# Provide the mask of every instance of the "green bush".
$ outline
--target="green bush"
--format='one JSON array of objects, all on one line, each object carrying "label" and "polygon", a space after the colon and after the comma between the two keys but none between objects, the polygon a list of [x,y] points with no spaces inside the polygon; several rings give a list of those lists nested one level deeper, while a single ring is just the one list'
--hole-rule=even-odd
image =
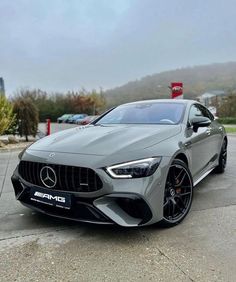
[{"label": "green bush", "polygon": [[14,117],[12,104],[2,95],[0,95],[0,135],[2,135],[11,125],[14,121]]},{"label": "green bush", "polygon": [[236,117],[226,117],[222,118],[219,118],[218,121],[223,124],[236,124]]},{"label": "green bush", "polygon": [[12,122],[8,128],[8,129],[5,130],[3,134],[10,135],[14,135],[18,134],[18,123],[16,119],[16,117],[13,122]]}]

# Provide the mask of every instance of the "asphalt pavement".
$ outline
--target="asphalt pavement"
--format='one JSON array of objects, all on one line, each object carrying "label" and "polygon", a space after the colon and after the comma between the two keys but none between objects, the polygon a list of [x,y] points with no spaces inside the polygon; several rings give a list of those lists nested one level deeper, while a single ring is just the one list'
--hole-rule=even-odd
[{"label": "asphalt pavement", "polygon": [[115,226],[104,226],[78,223],[57,219],[33,212],[25,207],[15,200],[10,178],[18,162],[18,152],[0,152],[0,281],[156,281],[236,281],[236,172],[236,136],[229,136],[228,165],[225,174],[211,174],[196,187],[192,209],[182,224],[170,229],[162,229],[156,226],[127,229]]}]

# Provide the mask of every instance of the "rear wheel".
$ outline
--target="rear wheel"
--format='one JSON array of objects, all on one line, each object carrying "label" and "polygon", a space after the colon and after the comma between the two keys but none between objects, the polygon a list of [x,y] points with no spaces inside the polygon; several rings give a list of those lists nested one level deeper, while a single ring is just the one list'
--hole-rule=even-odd
[{"label": "rear wheel", "polygon": [[219,173],[223,173],[225,170],[227,162],[227,144],[226,140],[224,140],[222,146],[219,158],[219,163],[217,167],[215,168],[215,172]]},{"label": "rear wheel", "polygon": [[165,227],[171,227],[176,225],[180,223],[185,217],[188,213],[190,209],[192,203],[193,193],[193,183],[191,174],[187,166],[183,161],[179,160],[174,160],[169,169],[169,170],[165,187],[163,209],[163,220],[159,223]]}]

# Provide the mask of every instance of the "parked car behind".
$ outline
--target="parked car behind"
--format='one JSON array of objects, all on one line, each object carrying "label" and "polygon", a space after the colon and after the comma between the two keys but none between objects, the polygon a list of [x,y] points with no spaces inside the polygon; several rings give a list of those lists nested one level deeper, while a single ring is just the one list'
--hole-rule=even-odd
[{"label": "parked car behind", "polygon": [[90,123],[95,120],[95,119],[99,117],[98,115],[94,116],[88,116],[81,120],[78,124],[82,125],[86,125]]},{"label": "parked car behind", "polygon": [[72,114],[65,114],[61,116],[62,117],[57,118],[57,122],[60,123],[67,122],[69,118],[70,118],[74,115]]},{"label": "parked car behind", "polygon": [[68,123],[77,123],[82,120],[88,115],[86,114],[76,114],[72,116],[72,117],[68,119]]}]

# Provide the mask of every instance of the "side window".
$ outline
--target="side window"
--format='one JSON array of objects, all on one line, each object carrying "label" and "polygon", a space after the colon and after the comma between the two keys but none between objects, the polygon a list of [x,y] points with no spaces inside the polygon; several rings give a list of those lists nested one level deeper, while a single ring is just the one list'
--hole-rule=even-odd
[{"label": "side window", "polygon": [[210,120],[214,120],[214,116],[212,115],[208,109],[200,105],[199,106],[204,115],[204,117],[206,117],[210,119]]},{"label": "side window", "polygon": [[198,105],[192,105],[191,109],[190,107],[189,117],[189,121],[194,118],[199,117],[204,117],[204,115],[200,108],[199,109]]}]

